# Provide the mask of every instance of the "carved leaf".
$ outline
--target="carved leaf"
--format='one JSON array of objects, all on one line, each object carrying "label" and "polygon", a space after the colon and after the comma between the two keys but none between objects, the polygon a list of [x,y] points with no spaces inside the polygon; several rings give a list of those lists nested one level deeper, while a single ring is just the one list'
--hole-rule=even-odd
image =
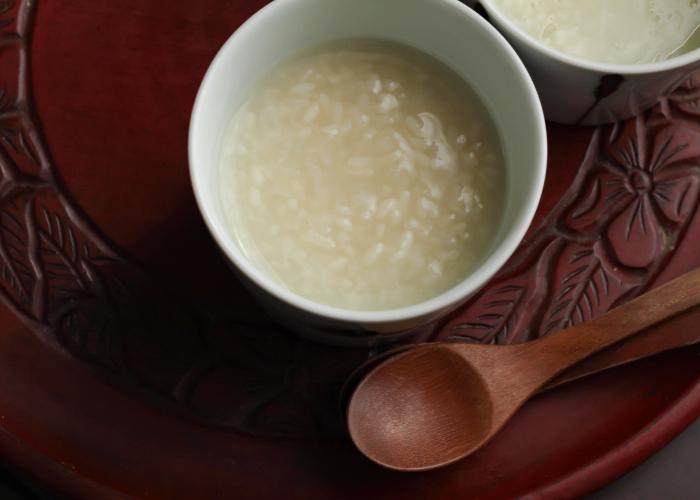
[{"label": "carved leaf", "polygon": [[37,232],[40,244],[42,259],[46,275],[53,280],[61,283],[63,287],[72,287],[85,290],[87,287],[81,266],[82,256],[78,250],[78,244],[74,229],[70,223],[65,221],[58,214],[52,214],[44,207],[40,207],[42,222],[37,225]]},{"label": "carved leaf", "polygon": [[560,288],[554,297],[548,314],[543,322],[541,334],[545,337],[556,331],[584,322],[597,316],[606,304],[611,290],[611,278],[603,267],[592,249],[584,249],[573,254],[568,260],[568,265],[573,268],[562,278]]},{"label": "carved leaf", "polygon": [[470,319],[453,327],[451,331],[451,336],[465,340],[484,343],[501,342],[505,341],[513,331],[517,322],[527,289],[525,286],[508,284],[497,288],[481,301],[483,303],[477,315]]},{"label": "carved leaf", "polygon": [[9,302],[16,312],[27,319],[31,317],[31,294],[36,278],[35,274],[27,255],[28,237],[23,221],[22,216],[27,200],[21,197],[13,197],[5,199],[0,208],[0,297]]}]

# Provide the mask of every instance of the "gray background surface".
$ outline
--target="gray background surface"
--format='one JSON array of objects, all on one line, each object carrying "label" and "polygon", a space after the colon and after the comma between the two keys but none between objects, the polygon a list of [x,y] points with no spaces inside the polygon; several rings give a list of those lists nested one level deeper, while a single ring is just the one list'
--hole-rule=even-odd
[{"label": "gray background surface", "polygon": [[615,482],[589,497],[590,500],[700,500],[700,419],[659,452]]}]

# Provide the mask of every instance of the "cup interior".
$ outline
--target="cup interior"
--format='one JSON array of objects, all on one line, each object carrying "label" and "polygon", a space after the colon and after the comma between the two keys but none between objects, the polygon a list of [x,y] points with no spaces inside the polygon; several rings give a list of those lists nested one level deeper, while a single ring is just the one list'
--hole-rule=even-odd
[{"label": "cup interior", "polygon": [[[546,161],[546,139],[543,115],[533,84],[518,57],[498,32],[471,10],[456,0],[412,0],[390,1],[364,0],[286,0],[271,3],[246,22],[225,44],[214,59],[203,81],[194,107],[190,128],[189,149],[191,174],[196,197],[207,225],[226,255],[247,278],[282,301],[317,315],[347,321],[396,321],[424,314],[459,303],[485,283],[506,261],[522,238],[535,212],[543,185]],[[275,282],[250,263],[227,228],[218,193],[218,168],[224,133],[237,109],[243,104],[256,82],[279,63],[310,47],[329,41],[348,38],[380,39],[396,42],[416,48],[440,60],[464,79],[478,95],[494,122],[498,132],[506,161],[507,193],[502,221],[489,253],[478,268],[453,289],[420,304],[390,311],[347,311],[316,303],[295,294]]]},{"label": "cup interior", "polygon": [[510,17],[503,13],[501,8],[492,0],[480,0],[497,26],[509,37],[550,59],[557,61],[567,66],[583,69],[603,74],[638,75],[653,74],[677,69],[696,64],[700,59],[700,47],[674,57],[650,63],[630,64],[600,62],[579,57],[570,54],[553,48],[534,37],[518,26]]}]

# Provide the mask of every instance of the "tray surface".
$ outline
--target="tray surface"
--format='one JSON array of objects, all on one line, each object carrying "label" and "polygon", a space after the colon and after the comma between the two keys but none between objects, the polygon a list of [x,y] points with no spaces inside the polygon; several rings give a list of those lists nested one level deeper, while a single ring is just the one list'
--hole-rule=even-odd
[{"label": "tray surface", "polygon": [[[411,475],[388,472],[364,460],[346,439],[336,397],[345,377],[375,350],[331,348],[300,340],[272,324],[229,272],[198,215],[189,184],[186,151],[189,114],[198,83],[220,44],[265,1],[136,1],[0,0],[0,296],[5,304],[0,311],[0,455],[58,490],[83,498],[212,498],[224,496],[275,498],[281,490],[294,498],[434,498],[580,495],[607,483],[654,452],[700,414],[700,367],[695,350],[678,351],[589,378],[538,397],[490,445],[471,458],[440,471]],[[549,125],[550,165],[543,200],[527,241],[490,286],[423,340],[458,336],[480,342],[512,343],[530,340],[595,316],[699,264],[700,216],[700,74],[636,120],[596,129]]]}]

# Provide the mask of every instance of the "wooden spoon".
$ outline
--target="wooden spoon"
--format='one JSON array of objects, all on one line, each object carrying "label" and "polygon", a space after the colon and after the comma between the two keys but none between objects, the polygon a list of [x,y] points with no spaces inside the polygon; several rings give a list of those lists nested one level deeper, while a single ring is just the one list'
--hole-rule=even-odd
[{"label": "wooden spoon", "polygon": [[[639,333],[625,340],[596,353],[558,375],[539,390],[540,393],[616,367],[672,350],[690,346],[700,343],[700,330],[697,326],[698,316],[691,313],[696,309],[692,309],[683,314],[679,314]],[[371,357],[350,374],[343,385],[339,394],[339,406],[341,413],[346,411],[353,392],[363,378],[383,361],[397,354],[421,346],[434,344],[423,343],[401,345]],[[441,342],[467,342],[457,339],[449,339]]]},{"label": "wooden spoon", "polygon": [[348,424],[351,437],[357,446],[368,458],[385,467],[406,471],[428,470],[452,463],[474,452],[490,440],[524,403],[559,374],[597,352],[700,304],[700,269],[696,269],[596,319],[530,343],[505,346],[453,343],[426,344],[399,353],[383,362],[367,374],[354,391],[348,406]]}]

